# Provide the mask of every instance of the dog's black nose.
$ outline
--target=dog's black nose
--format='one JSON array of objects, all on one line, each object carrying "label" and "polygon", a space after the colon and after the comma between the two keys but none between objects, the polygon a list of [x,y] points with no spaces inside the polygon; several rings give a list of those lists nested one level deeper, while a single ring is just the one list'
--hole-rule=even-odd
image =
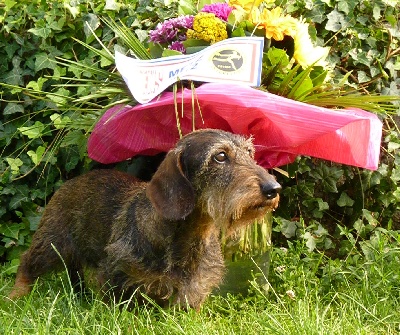
[{"label": "dog's black nose", "polygon": [[268,199],[273,199],[278,195],[282,188],[280,184],[274,181],[267,182],[262,184],[261,185],[261,190],[263,195]]}]

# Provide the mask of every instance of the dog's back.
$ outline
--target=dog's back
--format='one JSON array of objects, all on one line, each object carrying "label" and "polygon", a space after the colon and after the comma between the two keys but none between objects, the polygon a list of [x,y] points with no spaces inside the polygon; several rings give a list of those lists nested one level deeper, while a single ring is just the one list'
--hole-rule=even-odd
[{"label": "dog's back", "polygon": [[144,183],[126,173],[114,170],[104,169],[106,170],[95,170],[66,182],[54,195],[46,208],[38,229],[39,233],[51,230],[55,232],[65,230],[64,240],[56,244],[53,237],[53,244],[62,255],[63,246],[71,240],[73,241],[73,246],[79,254],[79,258],[85,260],[88,264],[97,266],[98,261],[106,256],[104,248],[111,236],[112,225],[115,221],[127,199],[137,193],[143,191],[145,187]]}]

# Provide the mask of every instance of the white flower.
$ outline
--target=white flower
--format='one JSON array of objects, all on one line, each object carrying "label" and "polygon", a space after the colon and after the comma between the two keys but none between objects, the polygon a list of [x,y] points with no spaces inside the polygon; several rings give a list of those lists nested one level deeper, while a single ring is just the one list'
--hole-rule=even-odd
[{"label": "white flower", "polygon": [[286,290],[286,294],[290,299],[294,300],[295,298],[295,292],[292,290],[288,290],[287,292]]},{"label": "white flower", "polygon": [[275,270],[280,273],[284,272],[286,270],[286,266],[282,265],[277,267],[276,268]]}]

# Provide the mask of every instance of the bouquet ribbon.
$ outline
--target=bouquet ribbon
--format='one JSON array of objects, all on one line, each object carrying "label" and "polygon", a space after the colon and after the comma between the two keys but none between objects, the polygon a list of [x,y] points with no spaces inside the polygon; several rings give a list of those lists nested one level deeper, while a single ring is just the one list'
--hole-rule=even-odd
[{"label": "bouquet ribbon", "polygon": [[90,158],[105,164],[119,162],[140,155],[152,155],[170,150],[176,143],[180,136],[179,129],[183,134],[190,133],[193,129],[214,128],[254,137],[254,143],[256,150],[256,161],[266,168],[278,167],[293,162],[298,155],[305,155],[328,160],[335,162],[374,170],[378,167],[382,129],[382,124],[376,115],[359,109],[344,109],[338,110],[319,107],[295,101],[242,85],[214,83],[205,83],[195,90],[185,89],[175,95],[171,92],[165,92],[147,104],[133,106],[117,105],[107,111],[96,125],[88,141],[88,153]]}]

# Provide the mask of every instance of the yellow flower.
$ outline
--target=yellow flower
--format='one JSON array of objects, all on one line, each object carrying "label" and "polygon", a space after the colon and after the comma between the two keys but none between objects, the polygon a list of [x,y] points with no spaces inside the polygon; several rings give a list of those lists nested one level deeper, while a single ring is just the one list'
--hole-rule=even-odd
[{"label": "yellow flower", "polygon": [[193,25],[193,29],[188,29],[187,34],[186,33],[188,39],[199,39],[203,40],[212,44],[214,43],[228,38],[228,36],[226,28],[226,24],[212,13],[200,12],[194,18]]},{"label": "yellow flower", "polygon": [[271,10],[265,9],[261,12],[258,8],[254,9],[253,10],[250,15],[250,19],[254,25],[256,25],[258,29],[265,29],[265,34],[267,38],[272,39],[279,41],[283,40],[285,35],[292,36],[296,33],[297,22],[299,21],[289,15],[283,15],[281,7],[277,7]]},{"label": "yellow flower", "polygon": [[229,0],[228,3],[230,6],[235,8],[239,10],[239,11],[243,11],[243,9],[246,13],[250,13],[251,10],[258,7],[263,1],[264,0]]},{"label": "yellow flower", "polygon": [[329,53],[329,48],[327,47],[314,46],[309,35],[308,30],[308,23],[298,21],[296,31],[296,33],[292,36],[294,40],[294,53],[293,57],[304,69],[312,65],[321,66],[325,67],[327,65],[325,60]]}]

